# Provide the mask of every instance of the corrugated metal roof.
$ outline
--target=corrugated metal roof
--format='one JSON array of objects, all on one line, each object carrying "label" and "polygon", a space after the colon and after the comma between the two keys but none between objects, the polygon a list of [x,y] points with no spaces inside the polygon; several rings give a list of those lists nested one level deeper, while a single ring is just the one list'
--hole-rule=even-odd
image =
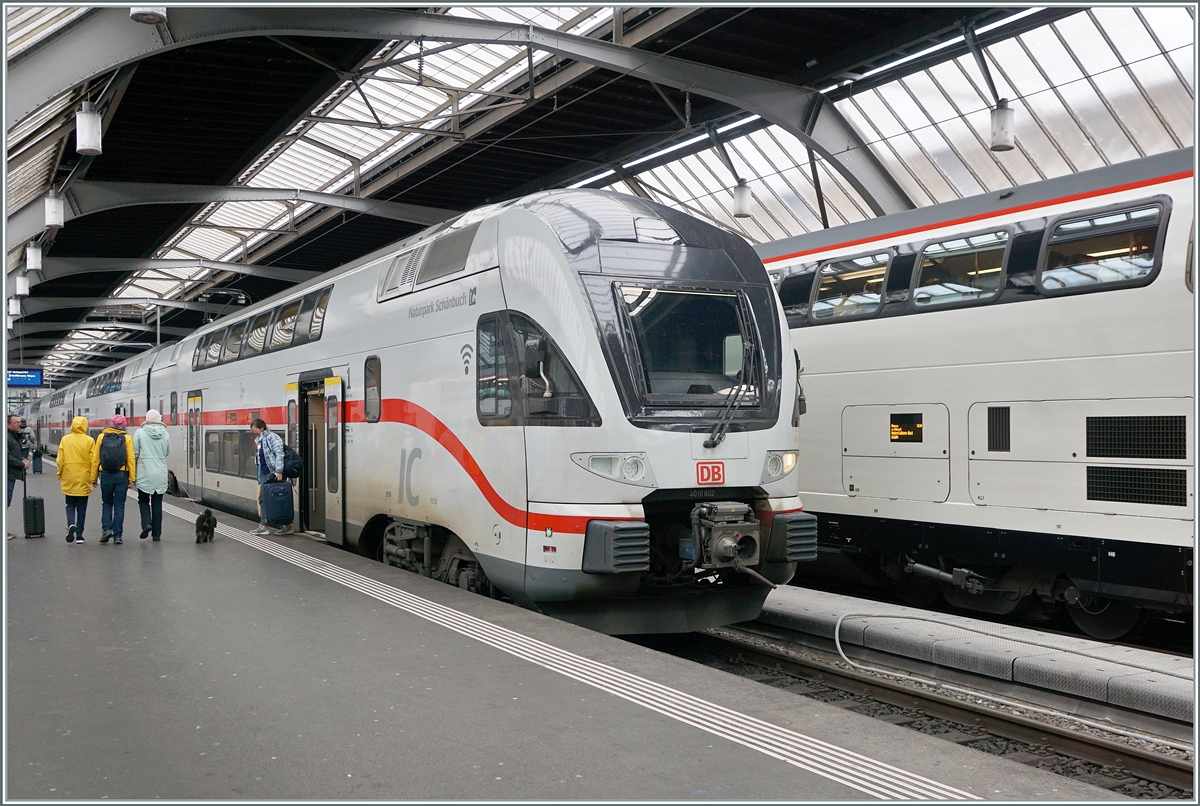
[{"label": "corrugated metal roof", "polygon": [[51,34],[90,11],[88,8],[72,7],[25,7],[18,6],[6,8],[6,59],[10,60]]}]

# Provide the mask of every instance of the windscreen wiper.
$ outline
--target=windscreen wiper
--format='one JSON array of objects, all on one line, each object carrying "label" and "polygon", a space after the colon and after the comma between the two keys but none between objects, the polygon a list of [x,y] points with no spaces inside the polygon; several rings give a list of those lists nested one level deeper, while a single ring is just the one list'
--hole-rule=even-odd
[{"label": "windscreen wiper", "polygon": [[742,394],[749,385],[757,379],[754,373],[757,352],[755,343],[752,337],[753,331],[752,324],[739,304],[737,308],[739,322],[743,335],[743,378],[730,392],[709,437],[703,444],[706,449],[716,448],[724,439],[736,405]]}]

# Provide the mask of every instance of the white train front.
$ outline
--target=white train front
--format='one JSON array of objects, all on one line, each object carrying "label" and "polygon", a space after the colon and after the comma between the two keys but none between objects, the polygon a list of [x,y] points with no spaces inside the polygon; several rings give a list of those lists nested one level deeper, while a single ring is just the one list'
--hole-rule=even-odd
[{"label": "white train front", "polygon": [[306,466],[297,489],[297,526],[377,559],[611,633],[686,631],[755,618],[771,585],[791,579],[797,562],[816,558],[816,524],[798,499],[797,366],[783,313],[761,262],[742,239],[692,218],[642,200],[595,191],[554,191],[474,211],[197,331],[180,342],[57,392],[29,413],[52,452],[72,415],[85,414],[96,430],[118,409],[140,423],[147,407],[162,409],[174,442],[170,468],[180,490],[222,508],[254,517],[257,492],[250,422],[260,416],[300,452]]}]

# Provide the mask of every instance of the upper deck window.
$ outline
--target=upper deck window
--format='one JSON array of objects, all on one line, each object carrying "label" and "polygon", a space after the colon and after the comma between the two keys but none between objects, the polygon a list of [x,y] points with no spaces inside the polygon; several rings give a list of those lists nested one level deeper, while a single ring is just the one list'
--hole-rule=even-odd
[{"label": "upper deck window", "polygon": [[966,236],[927,245],[922,251],[914,286],[913,303],[918,306],[933,306],[990,299],[999,292],[1006,249],[1010,238],[1009,231],[995,231]]},{"label": "upper deck window", "polygon": [[823,265],[819,273],[820,279],[810,313],[813,318],[818,321],[855,316],[873,315],[881,306],[884,279],[890,258],[890,253],[883,252],[833,261]]},{"label": "upper deck window", "polygon": [[1125,210],[1107,211],[1058,223],[1054,228],[1045,251],[1039,281],[1041,288],[1050,292],[1115,284],[1132,284],[1149,277],[1154,270],[1159,249],[1163,208],[1157,203]]}]

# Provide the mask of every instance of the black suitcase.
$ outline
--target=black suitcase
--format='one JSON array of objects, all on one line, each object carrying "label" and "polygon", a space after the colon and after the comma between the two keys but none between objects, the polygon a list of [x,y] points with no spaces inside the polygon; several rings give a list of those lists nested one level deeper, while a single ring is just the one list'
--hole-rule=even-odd
[{"label": "black suitcase", "polygon": [[294,519],[293,490],[291,483],[286,481],[268,482],[262,485],[262,520],[267,524],[273,526],[280,526],[292,523]]},{"label": "black suitcase", "polygon": [[43,498],[27,496],[27,482],[23,487],[23,521],[25,538],[43,538],[45,534],[45,511]]},{"label": "black suitcase", "polygon": [[32,472],[35,474],[43,474],[43,465],[42,452],[39,450],[34,452],[32,458]]}]

